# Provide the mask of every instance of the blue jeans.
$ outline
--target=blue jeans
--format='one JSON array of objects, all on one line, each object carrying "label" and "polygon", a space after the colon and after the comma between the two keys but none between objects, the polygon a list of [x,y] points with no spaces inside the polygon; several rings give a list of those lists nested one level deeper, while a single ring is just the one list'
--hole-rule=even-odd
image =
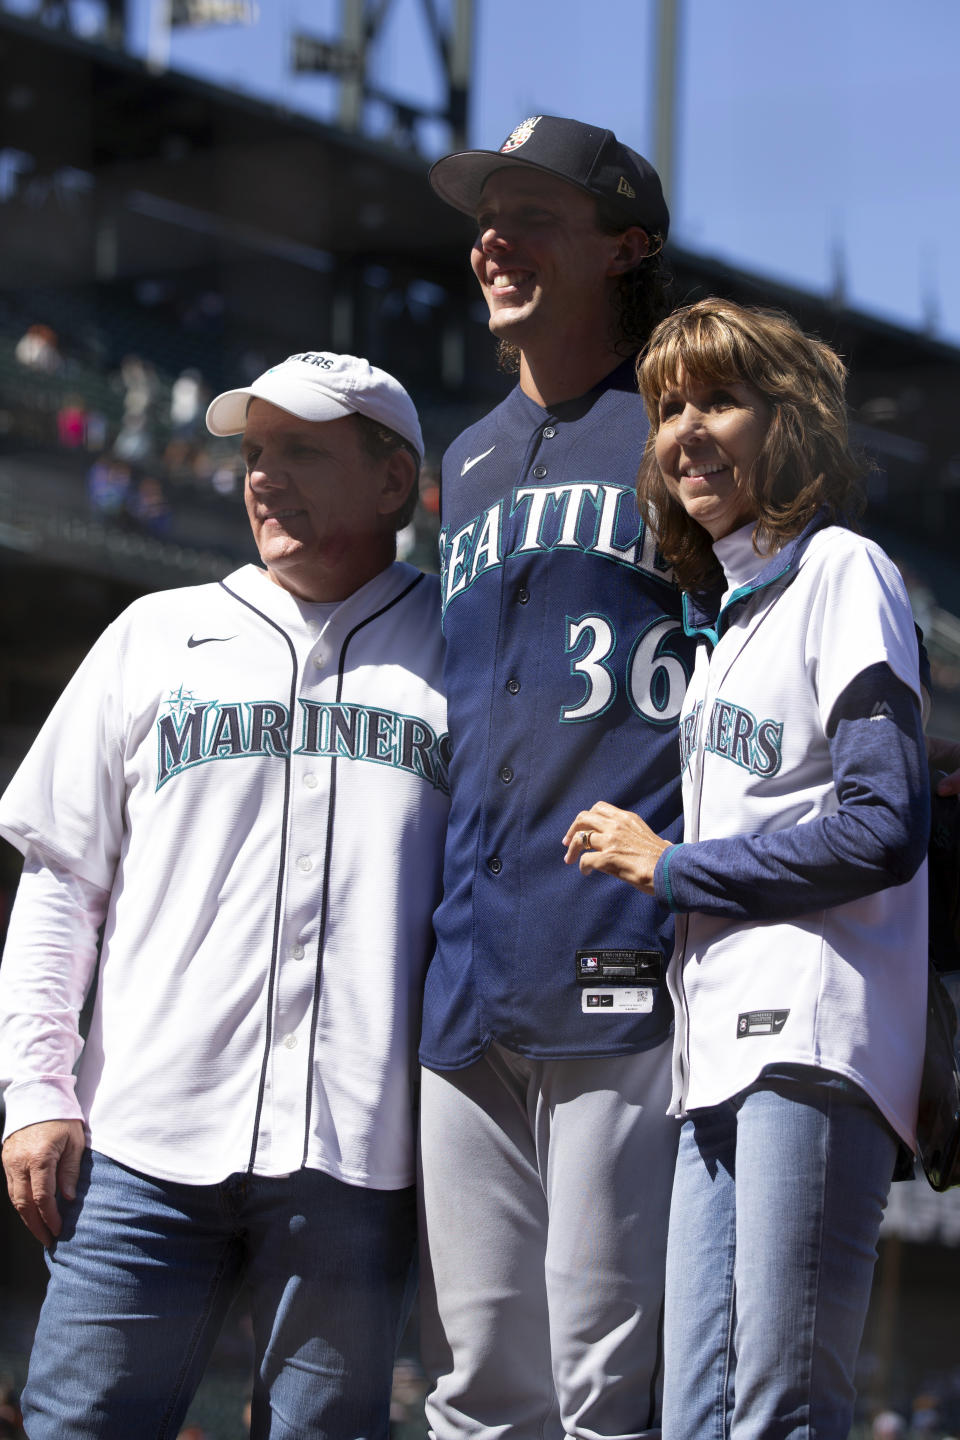
[{"label": "blue jeans", "polygon": [[62,1204],[63,1232],[49,1254],[50,1281],[39,1322],[23,1399],[25,1426],[32,1440],[162,1440],[177,1434],[230,1303],[244,1283],[251,1297],[255,1350],[251,1436],[258,1440],[371,1440],[388,1435],[393,1358],[410,1300],[416,1221],[415,1190],[381,1191],[347,1185],[311,1169],[280,1179],[237,1174],[218,1184],[197,1186],[154,1180],[89,1150],[84,1157],[76,1202]]},{"label": "blue jeans", "polygon": [[667,1253],[663,1440],[843,1440],[852,1422],[855,1397],[854,1371],[870,1294],[878,1233],[896,1158],[897,1142],[877,1110],[856,1086],[831,1087],[790,1080],[763,1080],[722,1105],[690,1113],[682,1127],[672,1200]]}]

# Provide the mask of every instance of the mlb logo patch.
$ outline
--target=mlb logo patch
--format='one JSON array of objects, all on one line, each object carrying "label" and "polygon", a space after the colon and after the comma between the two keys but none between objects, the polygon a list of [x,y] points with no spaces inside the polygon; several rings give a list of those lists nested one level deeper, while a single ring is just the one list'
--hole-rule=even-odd
[{"label": "mlb logo patch", "polygon": [[584,971],[597,971],[599,968],[599,959],[595,956],[587,956],[581,958],[581,969]]}]

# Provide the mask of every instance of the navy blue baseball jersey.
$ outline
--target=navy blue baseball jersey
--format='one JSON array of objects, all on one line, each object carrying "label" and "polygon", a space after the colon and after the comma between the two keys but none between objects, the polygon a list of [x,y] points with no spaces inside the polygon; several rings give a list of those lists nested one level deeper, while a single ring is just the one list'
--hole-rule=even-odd
[{"label": "navy blue baseball jersey", "polygon": [[[536,1059],[626,1053],[660,1043],[670,1027],[671,1009],[662,973],[672,948],[672,921],[654,900],[605,875],[586,877],[563,864],[562,837],[573,815],[601,799],[638,812],[659,835],[680,838],[679,757],[676,726],[692,663],[691,641],[683,633],[678,592],[636,507],[633,485],[648,426],[629,360],[585,396],[544,410],[516,387],[502,404],[456,439],[444,456],[441,551],[451,762],[451,811],[445,858],[444,898],[435,918],[437,950],[426,981],[421,1060],[432,1069],[458,1069],[476,1060],[492,1041]],[[600,976],[617,972],[641,978],[600,983]]]}]

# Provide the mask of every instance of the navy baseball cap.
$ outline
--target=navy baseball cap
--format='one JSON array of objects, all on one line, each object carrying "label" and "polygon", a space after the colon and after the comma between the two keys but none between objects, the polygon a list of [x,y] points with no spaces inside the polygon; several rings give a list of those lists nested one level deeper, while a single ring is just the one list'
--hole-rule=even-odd
[{"label": "navy baseball cap", "polygon": [[472,150],[451,154],[434,163],[429,173],[430,183],[438,195],[451,206],[474,217],[484,183],[493,172],[505,167],[524,166],[554,175],[604,202],[605,208],[622,220],[624,229],[636,225],[665,239],[669,228],[669,214],[658,173],[646,159],[618,141],[613,132],[566,118],[545,115],[530,117],[517,126],[497,150]]}]

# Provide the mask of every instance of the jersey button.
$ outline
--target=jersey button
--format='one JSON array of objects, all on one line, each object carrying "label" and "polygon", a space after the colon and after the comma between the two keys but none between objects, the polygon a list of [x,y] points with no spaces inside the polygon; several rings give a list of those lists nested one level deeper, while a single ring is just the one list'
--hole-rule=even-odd
[{"label": "jersey button", "polygon": [[506,688],[511,695],[516,695],[521,688],[520,683],[517,679],[511,678],[506,683]]},{"label": "jersey button", "polygon": [[534,467],[532,472],[535,478],[541,479],[547,476],[548,472],[547,465],[539,464]]},{"label": "jersey button", "polygon": [[551,425],[548,425],[543,428],[542,434],[544,438],[554,438],[557,432],[555,427]]},{"label": "jersey button", "polygon": [[508,765],[503,765],[499,771],[499,779],[505,784],[509,784],[514,777],[514,770]]},{"label": "jersey button", "polygon": [[502,871],[502,863],[499,857],[493,856],[488,862],[488,867],[492,874],[497,875]]},{"label": "jersey button", "polygon": [[299,870],[303,873],[307,873],[311,871],[313,867],[313,861],[309,856],[303,855],[298,858],[296,863]]},{"label": "jersey button", "polygon": [[322,669],[325,664],[325,657],[321,654],[318,653],[313,660],[313,664],[316,669]]},{"label": "jersey button", "polygon": [[302,960],[305,955],[305,948],[301,943],[297,942],[291,948],[291,955],[294,960]]},{"label": "jersey button", "polygon": [[526,587],[521,586],[517,593],[517,603],[524,604],[528,603],[530,597],[529,592]]},{"label": "jersey button", "polygon": [[283,1046],[289,1050],[296,1048],[298,1042],[296,1035],[291,1033],[286,1035],[283,1039]]},{"label": "jersey button", "polygon": [[317,775],[313,772],[307,772],[303,777],[303,781],[306,786],[311,789],[316,788],[319,782]]}]

